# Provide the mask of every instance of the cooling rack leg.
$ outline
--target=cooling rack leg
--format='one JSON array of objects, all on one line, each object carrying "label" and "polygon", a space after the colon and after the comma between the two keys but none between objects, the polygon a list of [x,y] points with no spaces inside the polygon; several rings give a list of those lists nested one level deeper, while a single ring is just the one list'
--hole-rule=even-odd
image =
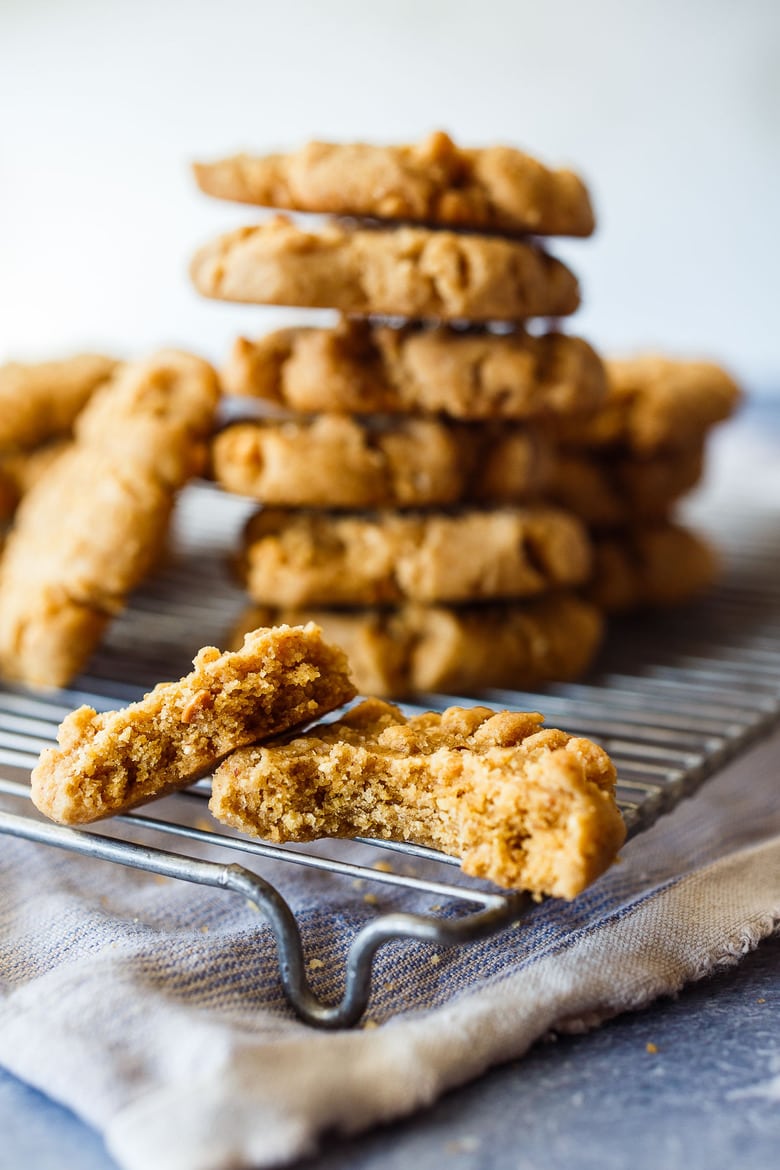
[{"label": "cooling rack leg", "polygon": [[281,984],[292,1007],[309,1024],[323,1028],[344,1028],[355,1024],[365,1010],[370,995],[373,958],[381,946],[388,941],[403,938],[444,946],[457,945],[488,936],[522,916],[533,903],[527,895],[520,894],[497,898],[496,905],[453,921],[434,920],[409,913],[388,914],[364,926],[354,939],[347,959],[344,997],[336,1004],[324,1004],[312,991],[306,978],[300,932],[292,910],[277,889],[258,875],[237,864],[222,865],[89,832],[75,830],[0,811],[0,833],[60,848],[74,853],[205,886],[231,890],[252,903],[267,919],[277,943]]},{"label": "cooling rack leg", "polygon": [[334,1007],[322,1004],[312,993],[305,976],[301,938],[296,919],[284,898],[269,882],[239,865],[223,865],[112,838],[97,833],[75,830],[0,811],[0,832],[62,849],[70,852],[193,883],[232,891],[241,894],[265,915],[274,934],[278,950],[281,982],[291,1005],[308,1022],[322,1026],[337,1026],[354,1022],[364,1009],[370,989],[370,979],[367,987],[360,985],[350,1003],[351,1011],[344,1011],[341,1004]]}]

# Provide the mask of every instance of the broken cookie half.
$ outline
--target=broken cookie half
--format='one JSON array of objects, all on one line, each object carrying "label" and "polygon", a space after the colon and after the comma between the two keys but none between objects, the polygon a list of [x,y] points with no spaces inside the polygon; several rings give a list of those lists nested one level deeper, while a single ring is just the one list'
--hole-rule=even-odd
[{"label": "broken cookie half", "polygon": [[85,706],[71,713],[58,729],[58,747],[45,750],[32,773],[32,800],[51,819],[68,824],[86,823],[121,812],[186,785],[209,772],[229,752],[315,719],[355,697],[344,653],[323,641],[319,628],[312,624],[304,627],[282,626],[248,633],[240,650],[223,653],[213,647],[204,647],[193,661],[194,670],[178,682],[161,683],[141,700],[121,710],[100,714]]},{"label": "broken cookie half", "polygon": [[616,771],[605,750],[588,740],[543,727],[541,714],[458,707],[406,717],[399,708],[375,698],[362,701],[337,722],[299,729],[355,697],[343,652],[323,641],[318,626],[282,626],[251,631],[238,651],[222,653],[207,646],[195,658],[193,671],[178,682],[162,683],[140,701],[118,711],[100,714],[85,706],[69,715],[58,730],[58,747],[45,750],[32,774],[32,800],[48,817],[65,824],[88,823],[160,797],[213,771],[212,813],[219,820],[247,834],[274,842],[361,837],[417,843],[460,858],[465,873],[537,896],[574,897],[609,867],[625,838],[625,825],[615,801]]},{"label": "broken cookie half", "polygon": [[342,720],[272,743],[244,748],[229,755],[215,771],[210,809],[217,819],[250,835],[273,841],[306,841],[323,836],[392,839],[428,846],[461,858],[463,871],[506,887],[571,899],[610,866],[625,838],[625,825],[615,801],[616,770],[605,751],[589,740],[542,727],[539,713],[494,712],[486,707],[457,708],[405,717],[398,708],[375,698],[357,704]]}]

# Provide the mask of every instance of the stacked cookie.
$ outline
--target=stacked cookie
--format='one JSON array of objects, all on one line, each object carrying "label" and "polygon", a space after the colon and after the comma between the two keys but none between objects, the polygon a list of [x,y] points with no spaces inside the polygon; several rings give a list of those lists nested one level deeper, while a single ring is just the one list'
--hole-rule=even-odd
[{"label": "stacked cookie", "polygon": [[347,650],[361,690],[376,694],[534,684],[581,673],[600,639],[601,614],[574,592],[591,576],[591,550],[584,524],[545,497],[554,467],[551,427],[577,430],[605,397],[603,364],[586,342],[556,332],[534,337],[525,330],[528,318],[568,316],[580,303],[576,278],[528,235],[589,235],[593,218],[587,191],[574,173],[552,170],[509,147],[462,151],[441,133],[415,147],[311,145],[298,154],[256,158],[242,156],[195,169],[201,188],[216,196],[282,209],[353,217],[308,230],[282,217],[225,235],[196,254],[191,271],[198,290],[217,299],[340,310],[344,317],[336,327],[287,329],[255,342],[239,340],[223,377],[227,392],[272,403],[286,414],[234,422],[215,439],[212,455],[213,478],[225,489],[255,498],[263,506],[248,524],[236,564],[257,609],[247,616],[247,628],[280,620],[296,622],[312,616]]},{"label": "stacked cookie", "polygon": [[683,602],[709,585],[718,569],[715,553],[705,540],[673,520],[678,501],[700,481],[704,467],[705,445],[710,430],[730,415],[740,400],[740,390],[728,374],[713,363],[675,360],[652,354],[631,359],[607,361],[608,391],[605,401],[589,420],[572,427],[567,419],[558,420],[558,448],[549,490],[551,497],[580,516],[589,526],[595,550],[594,571],[587,595],[609,613],[650,606]]}]

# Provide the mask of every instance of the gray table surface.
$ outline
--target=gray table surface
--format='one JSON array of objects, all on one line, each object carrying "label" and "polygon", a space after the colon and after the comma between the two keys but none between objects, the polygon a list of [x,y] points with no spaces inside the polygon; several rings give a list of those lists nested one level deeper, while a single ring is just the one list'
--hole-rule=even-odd
[{"label": "gray table surface", "polygon": [[[780,1163],[780,935],[775,935],[737,965],[685,989],[676,999],[662,999],[643,1012],[621,1016],[592,1033],[539,1045],[523,1059],[495,1070],[411,1118],[353,1139],[328,1138],[319,1156],[304,1163],[307,1170],[436,1170],[443,1166],[463,1170],[620,1170],[728,1170],[775,1170]],[[66,1110],[0,1069],[0,1170],[79,1168],[83,1170],[117,1170],[98,1135]],[[780,414],[777,407],[746,420],[748,431],[757,425],[776,436]]]}]

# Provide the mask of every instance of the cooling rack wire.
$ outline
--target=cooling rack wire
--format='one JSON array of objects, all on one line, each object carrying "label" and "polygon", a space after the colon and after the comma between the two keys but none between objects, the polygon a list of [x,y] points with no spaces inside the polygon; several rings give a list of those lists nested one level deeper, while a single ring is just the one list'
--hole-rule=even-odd
[{"label": "cooling rack wire", "polygon": [[[508,892],[461,877],[457,860],[414,845],[360,841],[378,861],[351,860],[339,844],[332,849],[287,847],[240,838],[194,814],[204,809],[210,786],[205,780],[148,812],[131,813],[86,830],[65,829],[42,820],[29,803],[29,771],[67,712],[83,702],[103,711],[137,698],[157,681],[180,676],[201,644],[222,644],[245,601],[225,573],[224,561],[247,507],[204,486],[187,490],[180,505],[174,555],[161,573],[139,592],[83,675],[67,691],[35,691],[0,685],[0,791],[13,811],[0,811],[0,832],[110,862],[240,894],[254,903],[276,936],[281,984],[297,1013],[314,1026],[341,1027],[356,1023],[369,1001],[373,957],[383,944],[397,938],[445,946],[469,944],[519,920],[533,904],[526,894]],[[780,548],[777,510],[722,511],[705,519],[725,555],[726,570],[719,585],[696,606],[614,625],[597,673],[583,683],[552,685],[537,693],[490,689],[476,699],[431,694],[403,706],[410,712],[478,701],[494,706],[543,710],[548,723],[598,741],[609,751],[619,770],[618,800],[631,839],[780,722]],[[323,1003],[309,987],[301,930],[281,890],[256,871],[266,860],[323,871],[349,882],[379,883],[412,894],[431,895],[451,909],[447,916],[399,911],[378,914],[356,932],[347,957],[340,1000]],[[399,855],[425,863],[425,877],[395,870],[385,859]],[[152,832],[171,847],[143,843]]]}]

